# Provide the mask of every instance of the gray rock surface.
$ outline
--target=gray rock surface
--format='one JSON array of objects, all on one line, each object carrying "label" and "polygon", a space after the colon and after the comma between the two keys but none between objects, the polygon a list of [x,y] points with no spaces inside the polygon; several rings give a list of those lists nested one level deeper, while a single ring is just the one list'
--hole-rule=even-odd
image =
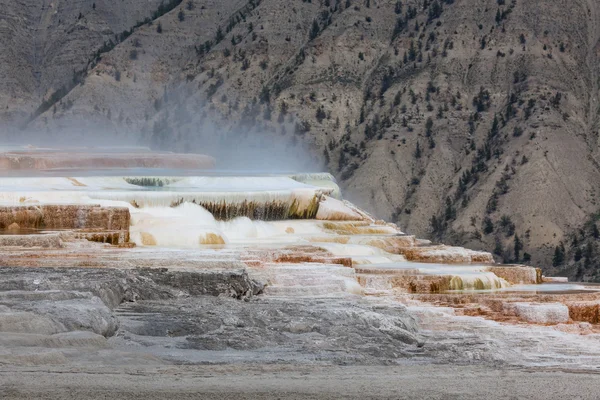
[{"label": "gray rock surface", "polygon": [[40,268],[0,268],[0,332],[11,334],[53,335],[66,332],[85,331],[106,337],[113,336],[119,327],[119,321],[113,310],[123,302],[147,299],[172,299],[200,294],[216,296],[229,296],[240,299],[258,293],[263,286],[249,279],[245,271],[204,271],[200,272],[172,271],[165,269],[118,270],[114,269]]},{"label": "gray rock surface", "polygon": [[[57,363],[81,362],[88,359],[107,360],[114,354],[114,361],[145,358],[161,362],[194,363],[245,362],[252,360],[266,362],[310,362],[343,364],[352,363],[381,364],[394,363],[420,352],[423,343],[414,320],[402,304],[376,305],[359,296],[349,295],[319,298],[309,297],[274,298],[259,294],[263,285],[248,278],[246,270],[194,271],[160,268],[122,270],[107,268],[0,268],[0,350],[16,364]],[[75,347],[93,349],[74,352]],[[34,346],[41,350],[33,353]]]},{"label": "gray rock surface", "polygon": [[252,360],[297,362],[360,363],[375,364],[396,362],[417,352],[422,343],[416,324],[403,306],[399,304],[382,307],[376,307],[359,297],[319,299],[272,299],[259,296],[244,302],[226,298],[204,297],[185,298],[174,301],[144,301],[125,304],[116,310],[121,324],[120,333],[110,341],[119,346],[138,344],[153,346],[162,354],[161,346],[165,346],[164,337],[174,338],[177,350],[187,349],[190,353],[180,352],[164,353],[168,359],[181,362],[187,356],[190,360],[212,352],[213,363],[219,359],[215,352],[222,352],[221,358],[241,361],[251,353]]},{"label": "gray rock surface", "polygon": [[[219,269],[215,270],[164,268],[115,269],[111,268],[12,268],[0,267],[0,291],[65,291],[89,292],[100,298],[111,309],[126,301],[158,299],[194,295],[228,296],[240,299],[258,294],[264,285],[249,278],[247,272],[239,267],[240,263],[233,263],[235,269]],[[63,296],[64,294],[49,293],[48,296]],[[40,296],[30,292],[29,296]]]}]

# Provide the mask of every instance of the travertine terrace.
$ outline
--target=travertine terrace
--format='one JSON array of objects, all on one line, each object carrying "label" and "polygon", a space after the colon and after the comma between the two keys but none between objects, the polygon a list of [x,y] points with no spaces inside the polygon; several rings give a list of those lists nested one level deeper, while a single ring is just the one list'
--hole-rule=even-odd
[{"label": "travertine terrace", "polygon": [[94,151],[78,148],[73,148],[66,150],[59,150],[39,148],[16,148],[8,149],[0,154],[0,171],[45,171],[59,169],[75,170],[88,169],[96,170],[107,168],[168,168],[191,169],[208,169],[214,167],[214,158],[205,155],[162,153],[151,153],[134,149],[126,150],[113,149]]},{"label": "travertine terrace", "polygon": [[[63,150],[21,151],[20,161],[2,165],[0,200],[0,320],[0,351],[11,364],[74,364],[98,360],[100,350],[132,364],[147,356],[154,362],[184,363],[263,362],[389,364],[412,358],[467,361],[474,356],[482,362],[501,362],[513,365],[569,366],[584,369],[600,361],[599,326],[600,288],[562,282],[543,277],[539,269],[522,265],[497,265],[489,253],[431,243],[402,232],[396,225],[377,220],[341,197],[334,179],[328,174],[221,175],[208,169],[213,160],[206,156],[166,154],[137,150],[128,153],[79,149],[74,156]],[[486,345],[472,347],[458,337],[476,331]],[[528,334],[542,339],[549,349],[539,352],[526,343]],[[0,155],[6,161],[18,150]],[[10,172],[28,170],[16,178]],[[514,348],[522,349],[522,355],[515,357]],[[574,357],[586,348],[586,357]],[[58,169],[69,168],[69,176]]]}]

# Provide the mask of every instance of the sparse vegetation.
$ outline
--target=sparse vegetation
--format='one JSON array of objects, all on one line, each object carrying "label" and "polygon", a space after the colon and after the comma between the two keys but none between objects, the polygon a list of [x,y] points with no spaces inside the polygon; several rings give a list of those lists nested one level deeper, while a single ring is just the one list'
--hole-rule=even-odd
[{"label": "sparse vegetation", "polygon": [[519,40],[522,45],[525,45],[526,43],[526,38],[524,34],[522,32],[519,37]]},{"label": "sparse vegetation", "polygon": [[555,267],[562,265],[565,260],[565,249],[563,244],[561,243],[561,244],[556,246],[552,260],[552,265]]},{"label": "sparse vegetation", "polygon": [[218,27],[215,36],[215,43],[219,43],[224,39],[224,35],[222,31],[221,27]]},{"label": "sparse vegetation", "polygon": [[490,108],[491,104],[490,92],[482,87],[480,87],[480,91],[479,91],[478,95],[473,98],[473,106],[476,108],[477,112],[484,112],[488,110]]},{"label": "sparse vegetation", "polygon": [[309,35],[310,40],[313,40],[319,35],[320,31],[320,27],[318,22],[315,18],[313,21]]},{"label": "sparse vegetation", "polygon": [[316,114],[316,118],[319,123],[323,123],[322,122],[326,117],[327,115],[324,110],[322,106],[321,106],[317,108]]},{"label": "sparse vegetation", "polygon": [[[205,105],[187,104],[188,113],[196,107],[200,119],[222,115],[234,125],[243,113],[256,129],[294,137],[298,143],[312,143],[334,171],[340,158],[344,161],[338,175],[346,177],[370,164],[375,156],[389,157],[390,169],[386,178],[404,181],[408,189],[397,187],[400,199],[386,188],[402,224],[414,224],[413,218],[424,215],[419,200],[436,195],[434,230],[438,238],[459,244],[472,234],[481,248],[492,249],[497,236],[502,242],[501,256],[516,260],[535,259],[536,264],[548,265],[558,240],[565,240],[565,255],[561,267],[580,266],[588,278],[594,274],[583,263],[599,250],[594,246],[586,253],[592,230],[586,232],[586,240],[578,233],[579,244],[571,249],[562,235],[573,232],[559,223],[558,236],[545,253],[531,245],[541,240],[530,241],[521,224],[528,220],[526,208],[514,210],[516,200],[533,174],[549,162],[557,165],[556,131],[565,136],[578,131],[581,122],[594,117],[581,108],[580,95],[574,91],[570,76],[556,76],[555,66],[570,65],[571,58],[587,52],[586,46],[579,46],[571,32],[543,25],[533,34],[528,20],[522,18],[523,7],[511,8],[512,1],[497,0],[482,7],[488,11],[475,22],[465,22],[467,30],[458,29],[446,19],[455,13],[449,0],[372,2],[368,10],[364,1],[312,0],[312,4],[293,4],[302,20],[286,14],[284,22],[291,27],[276,43],[262,8],[250,13],[248,8],[222,19],[194,45],[198,56],[181,76],[210,99]],[[145,83],[149,73],[140,69],[141,61],[151,56],[152,39],[164,42],[154,31],[170,36],[208,17],[201,2],[186,0],[174,7],[161,5],[161,16],[170,8],[169,16],[157,20],[140,35],[131,28],[110,36],[94,58],[106,58],[94,73],[108,80]],[[78,97],[66,96],[75,85],[82,84],[93,62],[72,81],[60,82],[34,114],[50,110],[58,120]],[[329,48],[347,21],[357,35],[346,59]],[[160,100],[157,108],[143,111],[149,132],[160,114],[175,111]],[[81,25],[98,17],[89,4],[82,9]],[[388,23],[384,44],[379,43],[376,28],[381,23]],[[446,224],[447,199],[459,222]],[[470,216],[477,216],[477,223],[462,232],[456,232]],[[177,127],[172,116],[168,132],[189,130],[189,122]],[[420,170],[443,169],[448,182]],[[464,48],[474,47],[478,56],[464,59]],[[493,81],[485,69],[488,61],[496,66]],[[541,79],[537,66],[547,64],[550,72]],[[599,194],[590,192],[580,197],[597,203]],[[282,58],[275,50],[281,44],[291,56]],[[121,120],[120,108],[112,107],[113,121]],[[99,102],[98,112],[108,116],[107,106]],[[572,140],[591,140],[588,131]],[[329,58],[336,61],[326,68],[321,63]],[[345,87],[358,88],[358,97]],[[331,18],[338,28],[327,28]],[[104,55],[119,46],[109,59]],[[588,210],[591,203],[578,199]],[[546,52],[554,54],[554,61],[548,60]],[[504,220],[508,213],[516,223]],[[548,190],[558,190],[550,181]],[[433,194],[429,187],[441,187]],[[454,43],[461,51],[452,52]]]},{"label": "sparse vegetation", "polygon": [[418,143],[417,141],[414,155],[415,159],[420,159],[422,155],[422,152],[419,141]]},{"label": "sparse vegetation", "polygon": [[482,227],[484,234],[488,235],[494,232],[494,226],[493,222],[489,216],[485,216],[483,220]]},{"label": "sparse vegetation", "polygon": [[310,124],[306,121],[299,121],[301,122],[296,122],[295,126],[294,133],[298,135],[303,135],[309,132],[311,128]]}]

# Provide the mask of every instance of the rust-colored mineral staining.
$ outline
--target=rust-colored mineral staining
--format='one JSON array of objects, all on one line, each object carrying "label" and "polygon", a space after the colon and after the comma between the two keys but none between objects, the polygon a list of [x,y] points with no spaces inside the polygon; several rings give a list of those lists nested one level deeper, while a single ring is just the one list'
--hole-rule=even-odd
[{"label": "rust-colored mineral staining", "polygon": [[568,306],[570,318],[574,321],[578,321],[587,322],[593,324],[600,324],[600,299],[594,301],[586,301],[566,302],[567,308]]},{"label": "rust-colored mineral staining", "polygon": [[493,257],[490,253],[470,250],[462,248],[445,246],[415,246],[413,247],[399,247],[397,251],[409,261],[414,261],[430,263],[445,263],[449,264],[462,263],[494,263]]},{"label": "rust-colored mineral staining", "polygon": [[499,277],[504,279],[511,284],[538,284],[538,274],[536,270],[530,267],[524,266],[514,265],[509,266],[491,266],[487,269],[492,272]]},{"label": "rust-colored mineral staining", "polygon": [[130,222],[130,216],[129,209],[122,207],[101,207],[97,205],[87,205],[77,204],[59,205],[45,204],[33,206],[0,206],[0,229],[14,229],[16,224],[19,229],[34,229],[57,230],[84,229],[129,230]]}]

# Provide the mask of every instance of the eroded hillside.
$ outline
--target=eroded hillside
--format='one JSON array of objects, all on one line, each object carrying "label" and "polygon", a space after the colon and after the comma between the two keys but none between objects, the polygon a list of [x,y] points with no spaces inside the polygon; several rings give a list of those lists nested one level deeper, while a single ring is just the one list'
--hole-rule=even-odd
[{"label": "eroded hillside", "polygon": [[350,199],[385,219],[395,221],[406,231],[445,242],[493,251],[504,261],[529,261],[551,272],[560,271],[578,279],[598,279],[595,218],[600,172],[598,161],[598,52],[600,4],[592,1],[430,0],[292,0],[175,1],[162,3],[131,0],[119,2],[83,1],[72,7],[58,1],[3,3],[2,99],[4,120],[28,129],[58,131],[70,126],[101,126],[159,147],[184,150],[207,146],[228,137],[243,135],[268,142],[281,141],[291,148],[309,146],[314,160],[336,175]]}]

